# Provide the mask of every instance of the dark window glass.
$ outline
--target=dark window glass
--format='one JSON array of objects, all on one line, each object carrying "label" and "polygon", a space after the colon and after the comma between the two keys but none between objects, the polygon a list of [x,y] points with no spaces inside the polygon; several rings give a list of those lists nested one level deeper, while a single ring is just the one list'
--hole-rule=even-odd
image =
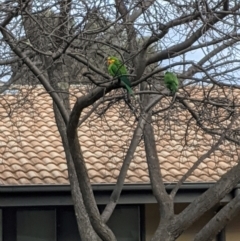
[{"label": "dark window glass", "polygon": [[73,208],[62,208],[58,210],[57,217],[57,225],[58,241],[80,241],[80,236],[78,230],[75,214]]},{"label": "dark window glass", "polygon": [[[30,210],[22,209],[18,209],[14,211],[15,215],[13,215],[11,220],[17,220],[13,222],[17,224],[15,226],[16,228],[15,237],[9,239],[9,240],[24,241],[81,241],[80,236],[78,230],[76,219],[73,207],[59,207],[55,210],[51,209],[28,209]],[[115,210],[113,214],[108,222],[108,226],[112,229],[118,241],[140,241],[140,206],[134,205],[119,205]],[[0,227],[0,241],[2,240],[1,237],[1,224]],[[100,206],[100,211],[102,211],[104,207]],[[6,232],[9,226],[5,225]],[[1,211],[0,213],[0,221],[1,219]],[[14,225],[11,225],[12,229]]]},{"label": "dark window glass", "polygon": [[[140,217],[139,206],[127,206],[122,205],[117,207],[114,212],[108,223],[108,225],[112,230],[116,236],[118,241],[140,241]],[[57,225],[58,241],[80,241],[80,236],[78,231],[76,219],[73,208],[62,208],[58,210],[57,217]],[[100,207],[100,210],[103,210],[103,207]]]},{"label": "dark window glass", "polygon": [[123,206],[119,206],[115,209],[113,214],[107,223],[114,233],[118,241],[139,241],[140,239],[140,219],[139,206],[127,206],[121,205]]},{"label": "dark window glass", "polygon": [[3,231],[2,228],[2,209],[0,209],[0,241],[2,241],[3,234],[2,231]]},{"label": "dark window glass", "polygon": [[55,210],[21,210],[17,211],[16,219],[17,233],[17,241],[55,241],[56,239]]}]

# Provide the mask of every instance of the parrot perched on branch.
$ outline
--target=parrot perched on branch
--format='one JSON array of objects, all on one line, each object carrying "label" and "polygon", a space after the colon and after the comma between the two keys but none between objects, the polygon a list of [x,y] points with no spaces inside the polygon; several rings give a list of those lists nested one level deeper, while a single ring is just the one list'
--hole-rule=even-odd
[{"label": "parrot perched on branch", "polygon": [[174,73],[170,72],[167,71],[164,76],[164,82],[166,86],[172,93],[176,93],[178,89],[179,85],[179,82],[177,77]]},{"label": "parrot perched on branch", "polygon": [[110,75],[114,77],[118,77],[119,82],[124,85],[130,95],[134,95],[134,94],[130,86],[131,84],[129,79],[127,75],[128,73],[126,68],[121,61],[117,58],[113,56],[109,56],[107,60],[108,67],[108,71]]}]

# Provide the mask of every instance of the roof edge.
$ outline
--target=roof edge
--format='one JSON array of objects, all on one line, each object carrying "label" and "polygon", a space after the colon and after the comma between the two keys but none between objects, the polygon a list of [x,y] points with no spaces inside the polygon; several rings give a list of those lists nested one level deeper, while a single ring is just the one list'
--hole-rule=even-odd
[{"label": "roof edge", "polygon": [[[63,185],[50,184],[48,185],[0,185],[0,193],[7,192],[11,193],[12,192],[65,192],[71,192],[70,185],[67,184]],[[200,190],[207,189],[211,187],[216,183],[212,182],[206,183],[207,182],[203,183],[184,183],[180,188],[180,190]],[[123,191],[138,191],[151,190],[151,184],[147,183],[149,184],[125,184],[123,187]],[[92,184],[93,191],[112,191],[115,186],[115,184]],[[165,183],[166,190],[172,190],[176,184],[174,183]],[[240,183],[235,187],[236,188],[240,188]]]}]

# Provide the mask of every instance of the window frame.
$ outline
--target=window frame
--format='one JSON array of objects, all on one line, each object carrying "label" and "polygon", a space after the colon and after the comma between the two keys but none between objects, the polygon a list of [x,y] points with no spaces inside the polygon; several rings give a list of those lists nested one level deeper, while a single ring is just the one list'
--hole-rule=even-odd
[{"label": "window frame", "polygon": [[[17,212],[20,211],[45,211],[50,210],[55,212],[55,240],[53,241],[58,241],[59,239],[58,225],[59,221],[58,219],[59,213],[62,210],[67,210],[65,209],[72,210],[73,210],[74,213],[74,207],[71,205],[68,205],[64,206],[37,206],[5,207],[1,208],[2,212],[2,240],[7,241],[17,241]],[[139,234],[138,232],[139,241],[145,241],[145,205],[143,204],[120,204],[116,206],[119,206],[138,207],[138,220]],[[104,205],[98,205],[100,211],[102,211],[104,207]]]}]

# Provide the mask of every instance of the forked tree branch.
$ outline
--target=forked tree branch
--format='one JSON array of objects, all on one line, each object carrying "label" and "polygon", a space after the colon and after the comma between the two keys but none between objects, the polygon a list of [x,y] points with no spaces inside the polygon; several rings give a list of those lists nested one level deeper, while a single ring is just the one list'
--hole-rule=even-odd
[{"label": "forked tree branch", "polygon": [[177,192],[183,183],[192,173],[205,159],[210,157],[210,155],[216,151],[222,143],[224,141],[226,134],[231,128],[233,125],[236,118],[233,117],[230,123],[227,127],[225,131],[224,130],[222,134],[216,143],[205,153],[199,158],[198,159],[192,166],[182,177],[177,183],[173,189],[172,190],[170,194],[170,196],[172,199],[173,200]]},{"label": "forked tree branch", "polygon": [[201,240],[208,241],[212,241],[221,230],[239,213],[240,209],[240,194],[239,194],[234,198],[227,204],[218,211],[215,215],[195,236],[193,241],[203,241]]},{"label": "forked tree branch", "polygon": [[65,152],[68,170],[68,174],[69,180],[71,187],[71,193],[73,201],[75,212],[77,213],[76,217],[78,226],[79,233],[82,240],[91,241],[99,241],[99,240],[96,234],[91,225],[90,219],[84,204],[82,193],[80,189],[74,164],[73,161],[71,153],[69,148],[68,141],[66,133],[66,125],[63,120],[58,108],[54,102],[53,104],[54,114],[56,123],[62,140],[63,146]]},{"label": "forked tree branch", "polygon": [[207,211],[211,209],[215,205],[227,194],[235,187],[240,180],[240,174],[239,176],[240,168],[240,161],[238,164],[230,169],[230,170],[223,175],[221,177],[214,186],[210,187],[207,191],[200,196],[193,200],[181,213],[177,215],[173,223],[170,228],[173,233],[177,237],[186,230],[197,220]]},{"label": "forked tree branch", "polygon": [[142,113],[140,120],[139,119],[138,124],[131,139],[131,142],[126,155],[123,162],[119,175],[117,179],[117,182],[111,195],[109,203],[106,206],[102,214],[102,219],[103,217],[104,222],[107,222],[111,215],[118,201],[124,184],[125,177],[126,177],[129,166],[134,154],[137,147],[142,137],[143,132],[146,122],[149,117],[149,112],[162,98],[162,96],[157,96],[159,97],[154,98],[145,108]]},{"label": "forked tree branch", "polygon": [[62,103],[62,101],[58,95],[54,90],[47,79],[46,79],[44,75],[30,59],[15,43],[16,40],[13,39],[13,35],[8,32],[5,28],[0,27],[0,31],[4,37],[6,41],[9,45],[14,53],[25,63],[32,72],[38,79],[43,86],[50,95],[58,107],[65,122],[66,123],[68,122],[68,118],[69,118],[68,114],[65,108]]},{"label": "forked tree branch", "polygon": [[[202,26],[196,31],[192,33],[191,37],[189,38],[185,41],[181,43],[175,45],[167,49],[152,55],[147,59],[147,65],[158,62],[159,61],[170,58],[177,53],[189,47],[208,31],[210,28],[211,30],[211,25],[213,25],[217,23],[226,17],[227,16],[226,12],[215,16],[212,16],[211,19]],[[240,4],[237,4],[236,6],[231,9],[232,12],[236,11],[240,8]]]},{"label": "forked tree branch", "polygon": [[129,166],[133,158],[136,149],[141,139],[147,116],[147,112],[145,116],[144,114],[139,121],[131,139],[131,143],[130,144],[122,165],[121,168],[116,184],[112,193],[110,197],[110,199],[103,212],[101,216],[104,222],[107,222],[112,214],[117,204],[122,190]]},{"label": "forked tree branch", "polygon": [[[227,42],[225,42],[216,48],[211,51],[200,60],[197,64],[198,66],[202,66],[213,57],[215,56],[222,51],[230,46],[231,46],[239,41],[240,41],[240,38],[236,38],[232,39]],[[182,73],[187,76],[189,75],[192,76],[197,73],[197,72],[201,70],[195,66],[192,66],[185,72]]]},{"label": "forked tree branch", "polygon": [[93,193],[88,174],[86,167],[84,158],[82,154],[81,147],[78,136],[77,131],[79,119],[83,109],[91,105],[113,89],[114,89],[114,85],[110,85],[109,87],[103,88],[98,87],[93,90],[88,94],[77,99],[75,104],[70,115],[69,122],[67,128],[67,134],[69,146],[71,152],[77,175],[78,180],[83,196],[84,203],[90,218],[91,223],[95,231],[96,231],[100,238],[107,241],[112,241],[116,239],[113,234],[103,221],[100,216]]}]

